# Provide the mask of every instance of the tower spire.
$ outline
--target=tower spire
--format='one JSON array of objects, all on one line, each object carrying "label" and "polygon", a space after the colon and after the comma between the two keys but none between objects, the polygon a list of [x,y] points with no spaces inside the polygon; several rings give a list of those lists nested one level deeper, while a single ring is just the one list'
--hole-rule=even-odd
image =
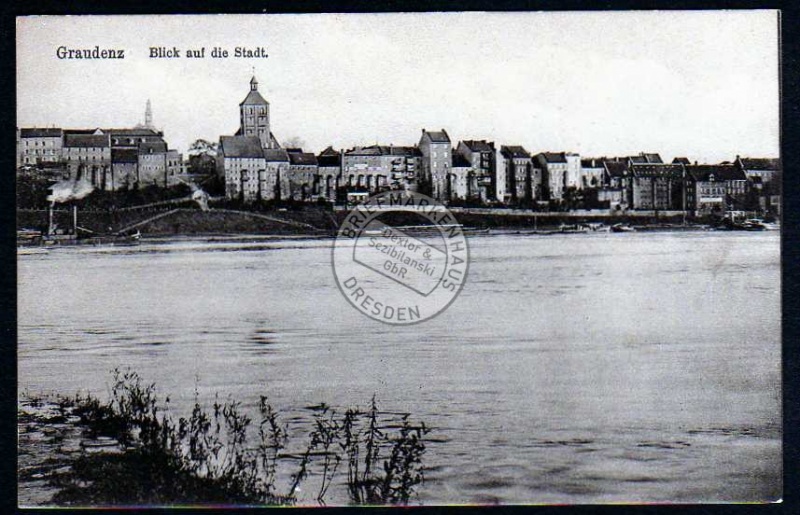
[{"label": "tower spire", "polygon": [[145,120],[145,127],[151,129],[153,128],[153,124],[152,113],[151,102],[149,98],[146,103]]},{"label": "tower spire", "polygon": [[254,71],[254,66],[253,69],[253,75],[250,82],[251,90],[252,91],[257,91],[258,87],[258,81],[255,76]]}]

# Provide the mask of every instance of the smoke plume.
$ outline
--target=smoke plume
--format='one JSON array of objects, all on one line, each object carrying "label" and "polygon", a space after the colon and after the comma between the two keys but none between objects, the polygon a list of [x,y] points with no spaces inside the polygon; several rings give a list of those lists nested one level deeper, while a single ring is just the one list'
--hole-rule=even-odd
[{"label": "smoke plume", "polygon": [[78,180],[64,180],[54,184],[51,188],[52,193],[48,195],[47,200],[52,203],[62,203],[71,200],[78,200],[83,198],[90,194],[94,189],[94,185],[83,179]]}]

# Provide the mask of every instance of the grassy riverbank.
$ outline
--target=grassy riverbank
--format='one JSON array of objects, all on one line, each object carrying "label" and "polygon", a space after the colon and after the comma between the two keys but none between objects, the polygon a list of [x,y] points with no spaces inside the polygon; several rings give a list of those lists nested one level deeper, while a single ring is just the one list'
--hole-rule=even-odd
[{"label": "grassy riverbank", "polygon": [[[160,399],[153,384],[147,384],[135,372],[115,370],[111,399],[105,403],[91,396],[45,399],[26,396],[19,407],[20,504],[68,506],[203,505],[292,505],[310,500],[323,505],[332,485],[345,486],[346,494],[338,496],[354,504],[409,504],[423,480],[423,460],[427,430],[424,424],[411,422],[408,415],[380,412],[374,399],[366,409],[350,408],[341,412],[324,405],[308,407],[303,418],[293,417],[290,426],[262,395],[254,418],[244,412],[241,402],[230,400],[205,407],[196,400],[189,416],[175,418],[169,411],[169,398]],[[299,497],[301,483],[305,497]]]},{"label": "grassy riverbank", "polygon": [[[153,237],[186,236],[259,235],[290,236],[332,236],[348,214],[347,210],[333,210],[324,206],[307,206],[295,209],[245,210],[236,206],[217,207],[205,212],[195,206],[188,206],[126,211],[78,210],[77,217],[80,237],[86,237],[133,233],[137,231],[146,236]],[[500,230],[555,230],[562,226],[591,223],[609,225],[620,223],[645,228],[699,227],[715,221],[707,219],[692,219],[684,220],[684,216],[651,216],[629,214],[612,216],[584,215],[580,213],[546,213],[538,214],[508,210],[493,212],[458,210],[454,215],[458,223],[470,228]],[[45,231],[49,223],[47,209],[17,210],[17,228]],[[394,226],[423,225],[431,223],[419,214],[398,212],[382,214],[381,221]],[[72,231],[73,214],[69,209],[61,208],[55,211],[53,218],[57,226]]]}]

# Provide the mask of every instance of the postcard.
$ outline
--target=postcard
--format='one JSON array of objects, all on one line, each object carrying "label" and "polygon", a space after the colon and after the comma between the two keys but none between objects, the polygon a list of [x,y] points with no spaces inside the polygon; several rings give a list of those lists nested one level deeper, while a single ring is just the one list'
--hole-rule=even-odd
[{"label": "postcard", "polygon": [[780,11],[740,11],[475,12],[113,16],[19,16],[16,25],[17,88],[18,504],[24,507],[487,505],[658,503],[770,503],[782,500],[781,303]]}]

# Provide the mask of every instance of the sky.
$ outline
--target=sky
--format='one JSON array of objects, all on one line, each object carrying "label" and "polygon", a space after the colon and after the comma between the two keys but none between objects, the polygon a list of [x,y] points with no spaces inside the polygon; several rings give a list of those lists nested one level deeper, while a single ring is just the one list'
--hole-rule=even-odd
[{"label": "sky", "polygon": [[[412,145],[419,142],[422,129],[447,130],[454,144],[463,139],[488,139],[499,145],[521,145],[530,151],[570,151],[593,157],[658,152],[666,159],[681,155],[700,162],[717,162],[741,156],[775,157],[779,155],[779,48],[777,11],[733,11],[338,14],[114,16],[50,16],[17,18],[17,126],[22,127],[128,127],[144,122],[145,101],[151,99],[155,126],[163,131],[170,146],[184,153],[196,138],[214,140],[235,133],[239,124],[238,105],[248,92],[254,69],[261,93],[270,102],[272,130],[279,142],[299,139],[307,151],[377,144]],[[58,60],[58,46],[80,49],[93,47],[125,49],[125,60]],[[149,48],[177,46],[182,56],[177,59],[150,59]],[[265,48],[268,58],[234,58],[236,47]],[[186,50],[205,47],[205,59],[186,59]],[[226,60],[209,57],[215,45],[231,52]]]}]

